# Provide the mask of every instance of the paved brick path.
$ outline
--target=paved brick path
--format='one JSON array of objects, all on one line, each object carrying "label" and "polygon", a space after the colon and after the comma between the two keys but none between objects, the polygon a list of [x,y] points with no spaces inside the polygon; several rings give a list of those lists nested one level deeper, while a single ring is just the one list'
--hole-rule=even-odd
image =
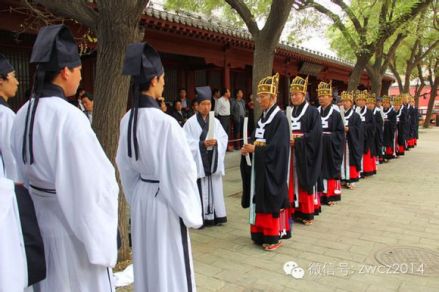
[{"label": "paved brick path", "polygon": [[[229,223],[224,226],[191,231],[191,236],[198,291],[377,291],[439,291],[439,269],[435,276],[423,276],[407,274],[402,265],[400,274],[392,274],[393,270],[378,269],[379,265],[375,258],[375,253],[386,248],[403,246],[426,248],[439,254],[439,127],[420,132],[421,139],[417,148],[408,152],[404,157],[379,166],[378,175],[361,181],[355,190],[343,190],[341,202],[332,207],[324,207],[322,214],[317,217],[315,223],[310,226],[295,224],[292,238],[284,242],[284,246],[273,252],[266,252],[251,242],[249,234],[248,211],[241,208],[240,203],[241,183],[238,164],[239,155],[237,151],[227,155],[227,174],[224,182]],[[283,266],[287,261],[294,261],[306,271],[303,279],[297,279],[284,273]],[[422,266],[408,264],[408,270],[419,270]],[[439,262],[436,257],[433,261],[439,268]],[[129,291],[131,289],[119,289],[118,292]]]}]

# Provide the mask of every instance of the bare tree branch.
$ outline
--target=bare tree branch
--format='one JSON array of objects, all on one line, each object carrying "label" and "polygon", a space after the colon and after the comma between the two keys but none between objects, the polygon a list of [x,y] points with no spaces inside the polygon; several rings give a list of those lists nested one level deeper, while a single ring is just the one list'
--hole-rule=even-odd
[{"label": "bare tree branch", "polygon": [[407,36],[407,34],[403,33],[399,33],[397,37],[394,42],[393,42],[386,55],[386,57],[383,64],[381,68],[381,72],[384,73],[387,69],[389,65],[389,63],[392,57],[396,52],[397,49],[401,43]]},{"label": "bare tree branch", "polygon": [[364,31],[364,27],[362,26],[361,25],[358,19],[348,5],[342,0],[332,0],[330,1],[334,3],[337,5],[346,13],[353,24],[355,28],[358,32],[362,32]]},{"label": "bare tree branch", "polygon": [[255,20],[255,18],[246,4],[241,0],[225,0],[231,7],[237,11],[246,25],[250,33],[254,36],[256,36],[260,31]]},{"label": "bare tree branch", "polygon": [[[274,39],[279,39],[285,24],[290,14],[294,0],[273,0],[267,20],[262,30],[264,34],[270,36]],[[283,23],[284,25],[278,25]]]},{"label": "bare tree branch", "polygon": [[96,23],[98,12],[91,7],[87,1],[77,0],[70,0],[66,1],[62,0],[36,0],[34,1],[44,6],[49,10],[59,15],[71,18],[76,20],[80,23],[90,28],[94,31],[96,31]]}]

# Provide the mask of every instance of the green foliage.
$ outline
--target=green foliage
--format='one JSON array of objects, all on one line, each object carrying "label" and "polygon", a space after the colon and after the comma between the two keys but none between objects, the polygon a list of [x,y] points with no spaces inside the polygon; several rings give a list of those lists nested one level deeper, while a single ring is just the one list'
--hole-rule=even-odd
[{"label": "green foliage", "polygon": [[[165,0],[165,8],[169,10],[180,10],[200,13],[208,17],[217,18],[224,24],[236,27],[245,28],[245,24],[237,12],[228,5],[225,1],[213,0]],[[313,10],[299,11],[292,9],[290,16],[285,26],[282,39],[298,44],[299,44],[309,39],[313,33],[321,33],[322,16]],[[262,28],[265,23],[270,11],[272,0],[243,0],[254,17],[259,27]]]},{"label": "green foliage", "polygon": [[[394,1],[394,7],[389,0],[389,8],[385,18],[380,20],[380,14],[382,7],[386,1],[374,0],[352,0],[350,8],[364,29],[362,32],[357,31],[353,23],[347,15],[343,15],[343,21],[349,34],[355,42],[356,46],[349,45],[341,31],[334,24],[327,30],[326,34],[330,42],[331,47],[339,56],[348,60],[355,61],[357,55],[367,50],[367,44],[370,44],[377,40],[386,27],[387,24],[391,23],[400,16],[409,12],[412,6],[418,2],[417,0]],[[409,44],[413,44],[415,39],[421,34],[424,41],[431,39],[424,27],[417,27],[418,20],[422,17],[425,25],[433,20],[431,17],[417,16],[411,21],[405,23],[389,38],[387,38],[384,44],[384,52],[387,52],[400,32],[408,36],[397,49],[398,58],[401,59],[399,66],[403,63],[402,59],[407,59],[410,53]],[[432,10],[430,9],[425,14],[432,16]],[[372,46],[371,50],[377,49]]]}]

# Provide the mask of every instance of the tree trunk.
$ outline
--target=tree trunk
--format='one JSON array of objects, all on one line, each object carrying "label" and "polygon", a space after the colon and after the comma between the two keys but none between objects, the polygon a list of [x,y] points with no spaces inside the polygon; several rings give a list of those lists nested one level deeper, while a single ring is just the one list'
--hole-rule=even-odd
[{"label": "tree trunk", "polygon": [[439,76],[437,76],[436,78],[435,76],[434,82],[432,85],[431,89],[429,102],[425,120],[423,126],[423,128],[429,128],[430,124],[430,120],[431,118],[437,92],[439,85]]},{"label": "tree trunk", "polygon": [[255,105],[254,113],[255,123],[261,114],[261,110],[259,105],[256,101],[257,91],[257,86],[260,80],[268,76],[272,76],[273,63],[275,51],[275,45],[269,43],[269,41],[260,36],[254,38],[255,46],[253,59],[252,78],[252,83],[253,101]]},{"label": "tree trunk", "polygon": [[356,62],[352,71],[348,82],[348,86],[347,90],[350,91],[357,89],[357,88],[360,83],[361,79],[361,75],[363,72],[371,56],[367,55],[362,55],[364,56],[358,56]]},{"label": "tree trunk", "polygon": [[[121,18],[117,18],[114,14],[106,16],[102,14],[109,11],[101,10],[99,20],[97,33],[98,41],[95,85],[94,83],[96,100],[94,112],[93,126],[102,145],[107,155],[114,165],[118,143],[119,131],[119,124],[122,117],[126,113],[129,85],[129,77],[122,75],[122,70],[125,51],[127,44],[134,42],[137,35],[137,22],[133,21],[131,24]],[[128,236],[128,225],[127,204],[123,195],[118,172],[116,171],[120,190],[119,197],[119,210],[118,214],[119,218],[118,226],[122,241],[122,245],[119,251],[119,261],[128,259],[130,255]]]},{"label": "tree trunk", "polygon": [[380,69],[376,69],[375,66],[367,65],[366,67],[369,78],[371,82],[371,92],[377,97],[381,96],[382,86],[382,82],[383,74],[381,74]]}]

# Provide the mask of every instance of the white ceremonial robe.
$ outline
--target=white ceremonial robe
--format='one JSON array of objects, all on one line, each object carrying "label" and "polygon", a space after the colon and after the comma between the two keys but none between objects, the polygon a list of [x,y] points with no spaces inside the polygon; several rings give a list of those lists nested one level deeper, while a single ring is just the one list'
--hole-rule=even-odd
[{"label": "white ceremonial robe", "polygon": [[186,133],[186,137],[188,141],[197,169],[198,186],[202,202],[204,223],[207,225],[211,225],[215,223],[222,223],[226,222],[226,210],[224,201],[223,184],[222,178],[225,174],[224,161],[228,140],[228,136],[218,119],[215,118],[215,138],[217,141],[217,147],[215,151],[218,151],[217,169],[210,177],[206,176],[200,150],[200,136],[202,132],[202,129],[196,114],[189,119],[183,127]]},{"label": "white ceremonial robe", "polygon": [[4,105],[0,104],[0,175],[10,179],[16,182],[17,176],[17,172],[15,159],[13,154],[11,150],[11,131],[15,117],[15,113],[8,107]]},{"label": "white ceremonial robe", "polygon": [[[117,263],[117,230],[118,188],[114,168],[104,152],[85,115],[77,108],[59,97],[40,98],[36,113],[33,131],[33,150],[35,162],[31,165],[23,163],[22,154],[23,137],[28,101],[17,113],[12,132],[12,148],[17,162],[19,179],[28,188],[34,203],[44,245],[47,273],[46,279],[34,285],[35,291],[50,292],[86,292],[115,291],[111,279],[111,267]],[[30,185],[40,188],[56,190],[55,194],[38,190]]]},{"label": "white ceremonial robe", "polygon": [[27,265],[19,214],[14,187],[14,182],[6,178],[2,177],[0,179],[0,292],[23,292],[27,284]]},{"label": "white ceremonial robe", "polygon": [[[191,158],[191,154],[183,130],[175,119],[164,113],[158,107],[138,108],[137,135],[139,150],[139,159],[135,161],[134,146],[132,144],[133,154],[131,158],[127,155],[127,133],[130,111],[123,117],[120,127],[120,137],[116,160],[120,174],[125,196],[131,208],[131,225],[133,253],[134,281],[134,290],[138,292],[180,292],[196,290],[188,228],[197,228],[202,225],[201,206],[196,183],[196,166]],[[145,180],[159,181],[158,183],[146,182]]]}]

